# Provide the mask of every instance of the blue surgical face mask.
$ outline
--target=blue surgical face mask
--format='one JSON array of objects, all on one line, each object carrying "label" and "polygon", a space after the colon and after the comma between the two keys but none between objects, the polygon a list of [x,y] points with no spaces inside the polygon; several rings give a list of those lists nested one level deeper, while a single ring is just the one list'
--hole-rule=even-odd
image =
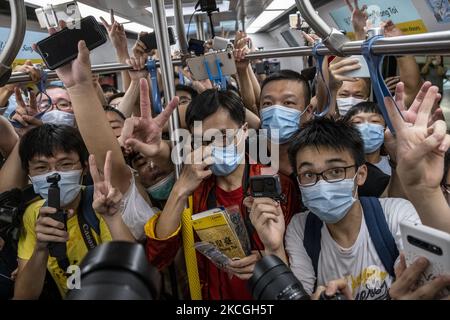
[{"label": "blue surgical face mask", "polygon": [[[291,108],[284,107],[284,106],[275,105],[270,107],[262,109],[261,114],[261,125],[262,129],[268,130],[268,135],[272,142],[279,144],[284,144],[288,142],[300,128],[301,116],[307,111],[301,112]],[[279,130],[279,136],[277,137],[275,133],[271,130]]]},{"label": "blue surgical face mask", "polygon": [[373,153],[379,149],[380,149],[384,142],[384,134],[385,130],[384,126],[377,124],[370,123],[366,123],[362,124],[355,125],[360,132],[364,142],[364,146],[365,154],[369,154]]},{"label": "blue surgical face mask", "polygon": [[53,111],[46,112],[41,118],[41,120],[45,123],[49,123],[57,125],[67,125],[73,127],[75,127],[75,115],[71,113],[65,112],[58,110],[51,110]]},{"label": "blue surgical face mask", "polygon": [[306,207],[322,221],[327,224],[335,224],[342,220],[347,214],[356,201],[354,194],[355,183],[354,179],[347,179],[340,182],[334,183],[329,183],[323,180],[321,180],[315,185],[311,187],[300,187],[303,202]]},{"label": "blue surgical face mask", "polygon": [[53,172],[44,174],[38,176],[30,177],[35,193],[39,194],[44,199],[48,200],[48,190],[50,185],[47,181],[47,177],[48,177],[56,173],[60,175],[61,179],[58,184],[60,189],[60,204],[62,208],[66,206],[76,199],[79,194],[81,190],[81,183],[82,170],[72,170],[74,171],[62,172]]},{"label": "blue surgical face mask", "polygon": [[146,189],[149,194],[153,199],[163,201],[168,199],[171,192],[175,183],[176,177],[175,172],[172,173],[165,178],[160,181],[156,184]]},{"label": "blue surgical face mask", "polygon": [[214,163],[211,167],[212,173],[216,176],[227,176],[234,172],[242,162],[246,153],[238,153],[238,145],[242,142],[243,133],[240,140],[239,138],[238,144],[231,143],[229,146],[221,147],[216,146],[212,145],[212,158],[214,159]]}]

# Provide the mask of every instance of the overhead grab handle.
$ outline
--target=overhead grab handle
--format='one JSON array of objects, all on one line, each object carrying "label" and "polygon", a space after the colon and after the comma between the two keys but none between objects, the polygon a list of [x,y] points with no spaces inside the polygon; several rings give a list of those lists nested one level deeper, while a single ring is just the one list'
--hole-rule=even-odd
[{"label": "overhead grab handle", "polygon": [[11,66],[17,55],[21,47],[25,36],[26,28],[26,10],[24,0],[10,0],[11,18],[11,27],[8,39],[5,46],[3,50],[0,54],[0,87],[7,83],[11,74]]},{"label": "overhead grab handle", "polygon": [[350,41],[343,33],[336,29],[329,26],[316,12],[314,8],[309,0],[296,0],[297,6],[302,16],[319,37],[323,39],[323,43],[334,55],[343,56],[345,55],[342,49],[343,49],[344,45]]}]

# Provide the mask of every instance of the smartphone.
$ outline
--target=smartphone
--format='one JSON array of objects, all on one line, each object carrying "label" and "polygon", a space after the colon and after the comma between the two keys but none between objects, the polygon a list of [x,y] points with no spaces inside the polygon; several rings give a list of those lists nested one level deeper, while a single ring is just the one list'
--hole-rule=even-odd
[{"label": "smartphone", "polygon": [[[145,45],[147,49],[146,52],[150,52],[153,50],[158,49],[155,31],[151,33],[145,34],[145,35],[139,38]],[[175,45],[176,43],[175,35],[172,27],[169,27],[168,29],[170,46],[171,45]]]},{"label": "smartphone", "polygon": [[37,43],[37,50],[49,69],[54,70],[70,62],[76,58],[78,54],[78,43],[80,40],[84,40],[89,50],[92,50],[107,42],[107,35],[93,16],[89,16],[80,20],[80,28],[68,29],[70,28],[65,28],[46,38]]},{"label": "smartphone", "polygon": [[190,39],[188,45],[189,46],[188,49],[189,52],[194,52],[194,54],[198,56],[203,55],[204,55],[205,51],[205,41],[194,39]]},{"label": "smartphone", "polygon": [[36,15],[38,20],[41,27],[47,29],[52,28],[57,28],[58,24],[61,20],[66,22],[69,28],[76,25],[81,19],[81,14],[77,4],[74,0],[69,2],[63,3],[55,5],[50,4],[45,7],[39,8],[35,10]]},{"label": "smartphone", "polygon": [[[430,227],[419,224],[415,224],[411,222],[401,222],[400,227],[407,266],[411,265],[417,257],[425,257],[430,263],[421,280],[420,279],[421,285],[432,280],[439,275],[450,275],[450,234]],[[450,293],[448,289],[446,294]]]},{"label": "smartphone", "polygon": [[278,175],[271,176],[269,175],[264,175],[262,176],[255,176],[250,178],[250,193],[253,198],[271,198],[275,200],[282,200],[283,196],[280,179]]},{"label": "smartphone", "polygon": [[370,78],[370,73],[368,65],[364,57],[360,55],[356,55],[348,58],[349,59],[358,59],[360,66],[361,64],[361,68],[356,70],[350,71],[343,74],[344,76],[356,78]]},{"label": "smartphone", "polygon": [[224,38],[216,36],[213,40],[213,50],[219,51],[224,50],[226,50],[231,43],[229,39]]},{"label": "smartphone", "polygon": [[218,75],[217,59],[219,59],[222,72],[223,76],[230,76],[236,74],[237,72],[235,60],[233,54],[230,52],[220,52],[218,53],[214,53],[198,57],[187,59],[187,64],[189,68],[194,80],[200,81],[209,79],[208,73],[205,65],[205,61],[207,62],[211,71],[213,75]]}]

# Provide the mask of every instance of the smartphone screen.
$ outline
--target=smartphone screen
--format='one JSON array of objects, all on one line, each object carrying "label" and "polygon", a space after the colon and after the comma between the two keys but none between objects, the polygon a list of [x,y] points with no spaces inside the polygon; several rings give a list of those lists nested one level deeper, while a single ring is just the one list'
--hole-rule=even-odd
[{"label": "smartphone screen", "polygon": [[84,40],[89,50],[93,50],[108,41],[106,35],[94,17],[89,16],[82,19],[80,24],[80,28],[70,29],[66,28],[48,37],[37,43],[38,52],[42,57],[49,69],[53,70],[63,65],[68,63],[76,58],[78,54],[78,45],[79,41]]}]

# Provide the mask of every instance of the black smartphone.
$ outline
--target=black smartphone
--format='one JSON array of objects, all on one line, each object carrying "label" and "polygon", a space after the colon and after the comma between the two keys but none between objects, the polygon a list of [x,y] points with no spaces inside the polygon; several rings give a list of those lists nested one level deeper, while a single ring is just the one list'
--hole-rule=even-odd
[{"label": "black smartphone", "polygon": [[[146,52],[149,52],[155,49],[158,49],[157,43],[156,36],[155,32],[152,32],[145,35],[139,38],[145,45],[147,49]],[[169,27],[168,29],[170,46],[171,45],[175,45],[176,43],[175,35],[172,27]]]},{"label": "black smartphone", "polygon": [[271,198],[278,201],[284,199],[282,191],[280,179],[278,175],[270,176],[264,175],[262,176],[255,176],[250,178],[250,188],[251,196],[255,198]]},{"label": "black smartphone", "polygon": [[80,22],[80,27],[72,29],[65,28],[46,38],[37,43],[37,50],[45,62],[49,69],[54,70],[70,62],[76,58],[78,54],[78,45],[79,41],[84,40],[89,50],[92,50],[107,42],[107,35],[100,25],[93,16],[84,17]]},{"label": "black smartphone", "polygon": [[205,41],[194,39],[190,39],[188,45],[188,51],[190,52],[194,52],[196,56],[204,55],[205,51]]}]

